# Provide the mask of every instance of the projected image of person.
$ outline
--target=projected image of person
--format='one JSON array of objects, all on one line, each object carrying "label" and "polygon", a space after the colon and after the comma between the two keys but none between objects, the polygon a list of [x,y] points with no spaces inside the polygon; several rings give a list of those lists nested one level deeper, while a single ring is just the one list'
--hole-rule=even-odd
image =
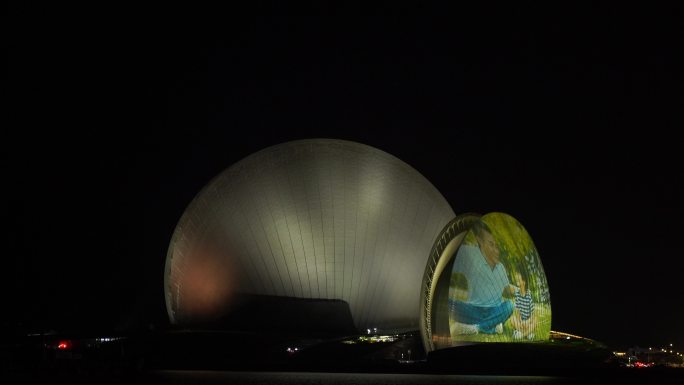
[{"label": "projected image of person", "polygon": [[515,291],[515,309],[511,319],[511,323],[514,327],[513,336],[514,339],[521,339],[526,338],[530,340],[534,339],[535,335],[533,331],[537,323],[536,316],[534,312],[534,304],[531,293],[529,289],[528,280],[521,272],[515,272],[513,275],[515,283],[517,287]]},{"label": "projected image of person", "polygon": [[453,321],[451,325],[451,335],[480,333],[489,334],[503,334],[503,325],[513,314],[515,307],[513,300],[517,288],[510,284],[505,267],[499,259],[500,253],[499,247],[487,224],[479,219],[471,228],[477,242],[473,245],[464,244],[459,248],[455,258],[451,281],[454,292],[449,301],[449,307]]}]

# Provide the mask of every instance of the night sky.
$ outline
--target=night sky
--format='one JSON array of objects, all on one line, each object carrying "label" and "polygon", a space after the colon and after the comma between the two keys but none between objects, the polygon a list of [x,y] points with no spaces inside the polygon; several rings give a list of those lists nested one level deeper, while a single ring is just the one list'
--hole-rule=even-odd
[{"label": "night sky", "polygon": [[171,234],[185,207],[210,179],[245,156],[270,145],[301,138],[340,138],[368,144],[396,156],[417,169],[441,191],[456,213],[501,211],[511,214],[527,228],[539,251],[551,289],[553,328],[620,346],[672,343],[684,347],[682,260],[683,179],[682,142],[677,135],[683,126],[683,63],[676,53],[683,47],[681,9],[588,7],[548,8],[521,6],[482,9],[387,5],[383,7],[314,5],[287,6],[265,3],[246,9],[81,8],[9,6],[6,118],[2,132],[3,270],[3,324],[5,329],[108,329],[168,324],[163,295],[164,262]]}]

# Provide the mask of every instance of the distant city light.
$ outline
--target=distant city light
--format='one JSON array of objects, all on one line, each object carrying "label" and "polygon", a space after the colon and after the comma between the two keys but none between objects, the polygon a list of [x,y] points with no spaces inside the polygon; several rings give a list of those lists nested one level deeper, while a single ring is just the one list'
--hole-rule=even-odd
[{"label": "distant city light", "polygon": [[102,337],[100,338],[96,338],[96,341],[99,342],[110,342],[122,339],[119,337]]},{"label": "distant city light", "polygon": [[58,349],[62,350],[66,350],[70,348],[71,347],[71,343],[70,342],[65,340],[66,341],[60,341],[58,345],[57,346]]},{"label": "distant city light", "polygon": [[643,363],[639,361],[637,361],[634,363],[634,367],[641,368],[646,368],[652,366],[652,363]]},{"label": "distant city light", "polygon": [[379,335],[365,336],[361,335],[355,339],[353,339],[342,341],[342,343],[346,344],[369,343],[371,344],[376,343],[382,343],[393,342],[398,340],[401,338],[397,335]]}]

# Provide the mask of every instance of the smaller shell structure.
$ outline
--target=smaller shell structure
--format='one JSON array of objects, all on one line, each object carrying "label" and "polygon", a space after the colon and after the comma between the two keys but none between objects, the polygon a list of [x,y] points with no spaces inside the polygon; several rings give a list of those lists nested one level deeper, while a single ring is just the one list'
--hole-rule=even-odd
[{"label": "smaller shell structure", "polygon": [[433,246],[424,277],[421,296],[421,329],[424,345],[427,351],[466,344],[489,342],[522,342],[548,340],[551,326],[551,308],[548,284],[538,253],[530,236],[521,224],[511,216],[503,213],[492,213],[482,216],[475,214],[460,215],[446,225]]}]

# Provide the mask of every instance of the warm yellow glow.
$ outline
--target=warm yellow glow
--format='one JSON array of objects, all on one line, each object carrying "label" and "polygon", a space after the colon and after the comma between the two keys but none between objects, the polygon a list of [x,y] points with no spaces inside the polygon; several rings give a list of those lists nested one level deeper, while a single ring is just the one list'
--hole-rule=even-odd
[{"label": "warm yellow glow", "polygon": [[570,337],[580,339],[585,339],[587,338],[575,335],[571,335],[573,334],[563,332],[555,331],[552,330],[551,333],[554,334],[561,336],[568,337]]}]

